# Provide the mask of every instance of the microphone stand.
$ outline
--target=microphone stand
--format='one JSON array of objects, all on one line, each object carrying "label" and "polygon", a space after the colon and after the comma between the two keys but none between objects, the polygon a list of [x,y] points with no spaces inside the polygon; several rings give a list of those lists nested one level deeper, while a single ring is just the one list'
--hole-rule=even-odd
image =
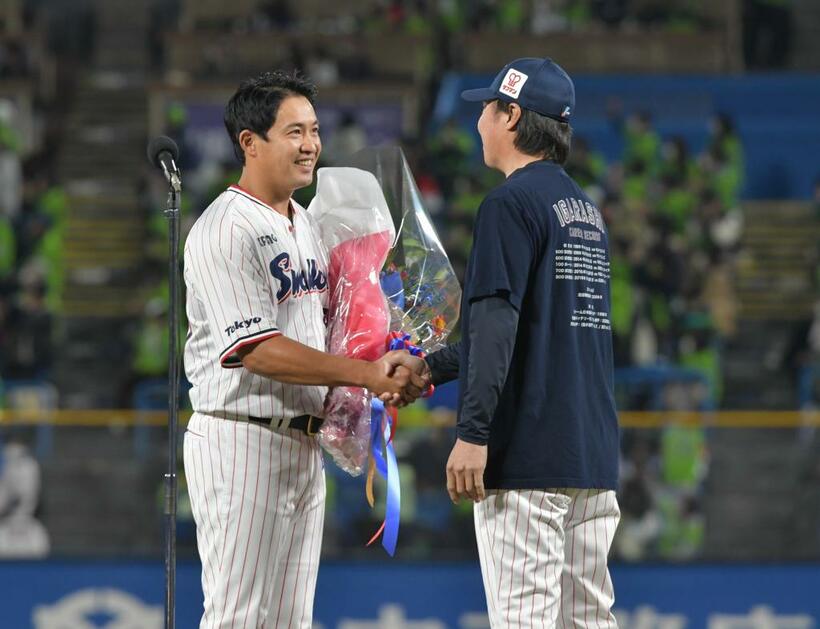
[{"label": "microphone stand", "polygon": [[163,161],[162,167],[170,188],[167,199],[167,206],[164,213],[168,221],[169,251],[169,263],[168,272],[170,300],[169,315],[169,353],[168,376],[169,383],[168,406],[169,413],[168,428],[168,468],[164,478],[164,490],[165,577],[166,581],[165,604],[165,629],[175,629],[176,544],[177,486],[177,461],[179,394],[179,340],[178,336],[180,315],[179,306],[179,248],[180,234],[179,217],[182,186],[180,176],[172,160],[173,171],[169,171]]}]

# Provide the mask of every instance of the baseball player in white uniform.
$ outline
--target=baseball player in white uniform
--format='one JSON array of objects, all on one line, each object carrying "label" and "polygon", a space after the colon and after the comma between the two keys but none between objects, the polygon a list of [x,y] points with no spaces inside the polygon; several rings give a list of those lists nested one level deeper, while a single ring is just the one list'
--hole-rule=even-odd
[{"label": "baseball player in white uniform", "polygon": [[323,402],[329,386],[361,386],[401,404],[415,399],[426,386],[423,362],[404,352],[393,352],[373,363],[325,354],[325,312],[328,297],[327,256],[312,217],[290,198],[294,190],[310,184],[321,147],[314,105],[315,87],[302,76],[273,72],[243,82],[226,107],[225,124],[243,168],[240,181],[216,198],[194,225],[186,241],[184,258],[189,330],[184,354],[194,412],[184,437],[184,464],[197,531],[204,599],[201,628],[310,627],[323,528],[325,484],[321,451],[314,436],[322,421]]}]

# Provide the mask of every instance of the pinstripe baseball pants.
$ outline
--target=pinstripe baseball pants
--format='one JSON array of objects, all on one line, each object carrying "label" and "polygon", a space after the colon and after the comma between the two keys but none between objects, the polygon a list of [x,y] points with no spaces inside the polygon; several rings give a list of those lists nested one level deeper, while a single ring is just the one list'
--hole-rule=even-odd
[{"label": "pinstripe baseball pants", "polygon": [[316,440],[296,430],[284,429],[278,432],[258,424],[221,419],[195,413],[189,422],[184,440],[184,459],[186,478],[197,531],[197,543],[202,565],[202,585],[204,596],[204,612],[200,629],[253,628],[310,628],[322,538],[325,495],[325,479],[320,449]]},{"label": "pinstripe baseball pants", "polygon": [[547,490],[492,490],[474,509],[475,528],[490,621],[493,629],[530,628],[587,628],[617,629],[617,623],[611,611],[614,600],[614,592],[607,565],[607,556],[620,516],[615,491],[582,489],[551,489]]}]

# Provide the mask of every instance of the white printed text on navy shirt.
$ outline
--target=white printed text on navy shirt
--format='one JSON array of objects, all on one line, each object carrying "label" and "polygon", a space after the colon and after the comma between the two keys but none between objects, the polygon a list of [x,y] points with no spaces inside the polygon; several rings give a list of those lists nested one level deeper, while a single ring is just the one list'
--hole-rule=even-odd
[{"label": "white printed text on navy shirt", "polygon": [[594,207],[591,203],[573,198],[562,199],[552,205],[554,211],[559,220],[561,228],[575,222],[582,222],[593,226],[603,232],[605,229],[603,218],[598,209]]}]

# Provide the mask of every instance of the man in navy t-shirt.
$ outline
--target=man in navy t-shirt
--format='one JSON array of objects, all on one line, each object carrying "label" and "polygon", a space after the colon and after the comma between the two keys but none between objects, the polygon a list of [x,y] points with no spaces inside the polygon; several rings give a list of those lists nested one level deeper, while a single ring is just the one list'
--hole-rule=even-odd
[{"label": "man in navy t-shirt", "polygon": [[461,342],[430,355],[427,360],[435,384],[459,377],[460,395],[456,442],[447,465],[447,489],[454,502],[466,497],[475,501],[475,528],[492,627],[617,627],[611,611],[614,595],[606,558],[620,517],[616,497],[619,434],[613,392],[613,368],[610,308],[608,235],[600,212],[562,167],[570,148],[574,87],[568,75],[550,59],[523,58],[506,65],[488,88],[465,91],[465,100],[484,102],[478,125],[486,165],[504,172],[506,181],[489,193],[479,208],[463,294]]}]

